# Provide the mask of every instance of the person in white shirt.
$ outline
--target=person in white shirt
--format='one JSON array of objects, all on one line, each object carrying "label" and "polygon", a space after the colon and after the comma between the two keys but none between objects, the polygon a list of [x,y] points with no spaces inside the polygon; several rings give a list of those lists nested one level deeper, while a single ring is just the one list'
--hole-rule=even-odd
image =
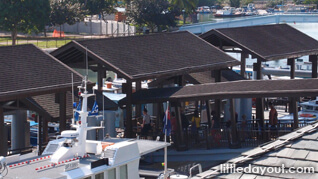
[{"label": "person in white shirt", "polygon": [[141,136],[147,136],[149,131],[151,128],[151,122],[150,115],[147,114],[147,110],[146,107],[143,111],[143,122],[141,128],[142,126],[141,132]]}]

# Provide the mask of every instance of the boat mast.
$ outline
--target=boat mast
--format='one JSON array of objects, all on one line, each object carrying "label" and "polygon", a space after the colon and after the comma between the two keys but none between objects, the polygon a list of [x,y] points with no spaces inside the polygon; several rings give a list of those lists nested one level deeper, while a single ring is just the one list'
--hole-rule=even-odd
[{"label": "boat mast", "polygon": [[[74,82],[73,73],[71,73],[72,85],[72,104],[74,104]],[[73,109],[73,114],[72,123],[74,126],[75,119],[73,118],[75,118],[74,114],[75,116],[74,107]]]}]

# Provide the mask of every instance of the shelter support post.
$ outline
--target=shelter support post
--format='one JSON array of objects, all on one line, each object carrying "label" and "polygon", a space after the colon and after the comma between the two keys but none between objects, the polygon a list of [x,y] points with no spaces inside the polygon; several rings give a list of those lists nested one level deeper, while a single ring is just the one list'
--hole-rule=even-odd
[{"label": "shelter support post", "polygon": [[[163,119],[162,121],[163,117],[162,114],[164,113],[163,104],[164,103],[157,103],[157,118],[156,127],[156,131],[157,133],[162,126],[164,125],[162,123]],[[161,83],[158,87],[158,88],[162,88],[163,87]]]},{"label": "shelter support post", "polygon": [[181,109],[181,104],[176,102],[173,102],[172,105],[173,107],[174,105],[177,119],[177,137],[176,135],[177,143],[177,150],[179,151],[183,151],[187,149],[185,141],[185,139],[182,126]]},{"label": "shelter support post", "polygon": [[41,155],[42,153],[42,139],[43,135],[42,134],[43,126],[42,124],[43,120],[42,116],[38,115],[37,117],[38,127],[37,142],[38,148],[38,155]]},{"label": "shelter support post", "polygon": [[241,52],[241,71],[240,72],[241,76],[246,77],[246,59],[248,56],[248,54],[244,52]]},{"label": "shelter support post", "polygon": [[59,127],[60,133],[65,130],[66,130],[66,92],[61,92],[63,93],[59,93]]},{"label": "shelter support post", "polygon": [[[309,55],[309,60],[312,64],[312,78],[317,78],[317,64],[318,58],[317,58],[318,56],[316,55]],[[316,96],[313,96],[311,97],[313,101],[314,100],[316,99]]]},{"label": "shelter support post", "polygon": [[[290,70],[291,68],[290,73],[290,79],[295,79],[295,59],[293,58],[289,58],[287,64],[290,65]],[[289,112],[290,114],[293,113],[294,98],[289,98]]]},{"label": "shelter support post", "polygon": [[125,88],[126,96],[127,100],[126,107],[126,120],[125,133],[125,137],[128,138],[132,138],[133,136],[132,115],[132,82],[127,80],[126,84],[123,84],[123,88]]},{"label": "shelter support post", "polygon": [[162,118],[163,120],[162,114],[163,112],[162,103],[157,103],[157,115],[156,128],[156,132],[159,131],[159,127],[162,126]]},{"label": "shelter support post", "polygon": [[[140,117],[142,113],[140,112],[144,109],[141,109],[141,104],[136,104],[136,117]],[[136,92],[140,90],[141,90],[141,81],[136,81]]]},{"label": "shelter support post", "polygon": [[97,79],[98,77],[97,81],[98,85],[98,91],[102,91],[103,86],[104,86],[103,82],[103,78],[107,77],[106,76],[106,70],[101,67],[103,66],[99,64],[98,67],[99,67],[98,70]]},{"label": "shelter support post", "polygon": [[291,100],[292,104],[293,117],[294,121],[293,128],[296,129],[298,128],[299,121],[298,120],[298,111],[297,100],[294,96]]},{"label": "shelter support post", "polygon": [[[257,98],[256,101],[256,118],[259,122],[259,125],[263,131],[264,123],[264,103],[263,98]],[[261,66],[261,60],[259,59],[257,59],[257,63],[254,63],[253,66],[253,71],[256,71],[257,76],[256,77],[257,81],[258,80],[262,79]]]},{"label": "shelter support post", "polygon": [[204,101],[206,102],[206,108],[208,123],[208,128],[211,128],[211,114],[210,105],[210,101],[208,100]]},{"label": "shelter support post", "polygon": [[318,61],[317,55],[309,55],[309,60],[312,64],[312,78],[317,78],[317,59]]},{"label": "shelter support post", "polygon": [[219,38],[219,49],[223,51],[223,42],[221,38]]},{"label": "shelter support post", "polygon": [[290,65],[290,70],[291,68],[290,73],[290,79],[295,79],[295,59],[293,58],[289,58],[287,64]]},{"label": "shelter support post", "polygon": [[48,119],[44,117],[43,117],[42,121],[43,125],[43,143],[47,144],[49,140],[48,137]]},{"label": "shelter support post", "polygon": [[7,134],[5,128],[4,119],[4,115],[3,108],[4,107],[0,106],[0,137],[1,135],[0,140],[0,156],[6,156],[7,154],[7,147],[8,149],[7,142]]},{"label": "shelter support post", "polygon": [[233,98],[231,99],[230,100],[230,108],[231,124],[231,135],[230,148],[238,148],[240,147],[240,143],[237,130],[237,125],[235,115],[235,102]]},{"label": "shelter support post", "polygon": [[[180,151],[183,151],[187,149],[187,145],[186,144],[184,132],[182,126],[181,110],[181,106],[182,107],[180,102],[173,102],[172,105],[174,105],[176,110],[177,124],[177,130],[178,148],[176,148]],[[183,78],[185,78],[181,75],[175,78],[175,83],[179,85],[177,86],[184,86]]]},{"label": "shelter support post", "polygon": [[179,86],[184,86],[183,80],[183,76],[181,75],[176,77],[175,76],[174,83],[177,84]]},{"label": "shelter support post", "polygon": [[211,128],[211,123],[212,125],[211,121],[210,102],[209,100],[204,101],[206,102],[206,109],[208,124],[207,128],[205,132],[206,142],[207,149],[210,149],[211,147],[210,141],[209,139]]},{"label": "shelter support post", "polygon": [[29,125],[27,121],[27,111],[25,110],[15,110],[13,116],[12,115],[11,130],[11,148],[12,150],[17,149],[21,149],[29,146],[30,136],[30,129]]},{"label": "shelter support post", "polygon": [[[217,121],[213,121],[217,124],[214,125],[220,126],[221,112],[221,108],[222,102],[221,104],[221,99],[215,99],[215,104],[214,108]],[[215,70],[211,72],[214,73],[215,82],[218,83],[216,82],[221,82],[221,70]]]},{"label": "shelter support post", "polygon": [[199,108],[198,110],[199,102],[200,101],[195,101],[195,110],[197,110],[198,112]]}]

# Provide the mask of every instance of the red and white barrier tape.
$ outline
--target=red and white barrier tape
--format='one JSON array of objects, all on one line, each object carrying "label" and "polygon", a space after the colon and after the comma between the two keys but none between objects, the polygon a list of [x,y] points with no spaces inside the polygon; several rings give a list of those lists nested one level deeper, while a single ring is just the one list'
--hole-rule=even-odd
[{"label": "red and white barrier tape", "polygon": [[26,161],[24,162],[17,163],[15,164],[9,165],[9,169],[10,168],[21,166],[28,164],[28,161]]},{"label": "red and white barrier tape", "polygon": [[55,166],[61,165],[72,161],[78,160],[81,158],[77,157],[75,158],[74,158],[66,160],[56,163],[55,162]]},{"label": "red and white barrier tape", "polygon": [[9,168],[12,168],[21,166],[26,165],[32,163],[38,162],[50,159],[52,157],[50,156],[46,156],[44,157],[38,158],[27,161],[22,162],[10,165],[9,164]]},{"label": "red and white barrier tape", "polygon": [[44,157],[38,158],[31,160],[29,160],[29,164],[32,163],[38,162],[50,159],[51,157],[52,156],[48,156]]},{"label": "red and white barrier tape", "polygon": [[87,158],[91,156],[88,154],[85,155],[81,158]]},{"label": "red and white barrier tape", "polygon": [[53,163],[52,164],[46,165],[45,165],[41,167],[36,168],[35,170],[38,171],[51,168],[55,166]]},{"label": "red and white barrier tape", "polygon": [[34,170],[39,171],[51,168],[57,166],[65,164],[72,161],[78,160],[81,158],[77,157],[75,158],[69,159],[61,161],[57,163],[54,163],[40,167],[39,167]]}]

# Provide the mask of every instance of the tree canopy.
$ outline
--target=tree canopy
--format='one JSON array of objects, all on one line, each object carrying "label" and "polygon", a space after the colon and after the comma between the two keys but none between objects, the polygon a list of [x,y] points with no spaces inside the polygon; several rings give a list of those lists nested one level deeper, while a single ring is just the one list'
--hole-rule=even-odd
[{"label": "tree canopy", "polygon": [[170,0],[170,3],[174,5],[180,9],[180,10],[184,10],[188,13],[190,13],[195,10],[199,1],[200,0]]},{"label": "tree canopy", "polygon": [[109,14],[113,13],[115,12],[114,5],[117,1],[115,0],[79,0],[79,1],[83,6],[86,11],[87,9],[87,14],[91,15],[95,15],[98,14],[104,16],[104,13]]},{"label": "tree canopy", "polygon": [[176,18],[179,14],[179,13],[168,1],[164,0],[133,0],[132,3],[131,8],[127,10],[128,17],[133,23],[141,26],[145,25],[152,30],[152,33],[156,27],[157,29],[158,27],[158,31],[168,26],[175,26],[176,24]]},{"label": "tree canopy", "polygon": [[61,25],[65,23],[69,24],[70,25],[74,24],[80,19],[84,17],[84,15],[80,5],[81,4],[73,0],[65,0],[61,1],[57,0],[53,0],[51,3],[50,23],[54,25]]},{"label": "tree canopy", "polygon": [[216,0],[199,0],[197,6],[212,6],[216,4],[217,3]]},{"label": "tree canopy", "polygon": [[48,22],[50,10],[50,5],[49,0],[0,0],[0,29],[2,30],[11,32],[12,41],[12,45],[15,45],[18,32],[29,33],[33,32],[37,33],[43,30]]},{"label": "tree canopy", "polygon": [[230,0],[230,6],[233,7],[240,7],[240,0]]},{"label": "tree canopy", "polygon": [[302,3],[307,4],[316,4],[318,7],[318,0],[306,0]]}]

